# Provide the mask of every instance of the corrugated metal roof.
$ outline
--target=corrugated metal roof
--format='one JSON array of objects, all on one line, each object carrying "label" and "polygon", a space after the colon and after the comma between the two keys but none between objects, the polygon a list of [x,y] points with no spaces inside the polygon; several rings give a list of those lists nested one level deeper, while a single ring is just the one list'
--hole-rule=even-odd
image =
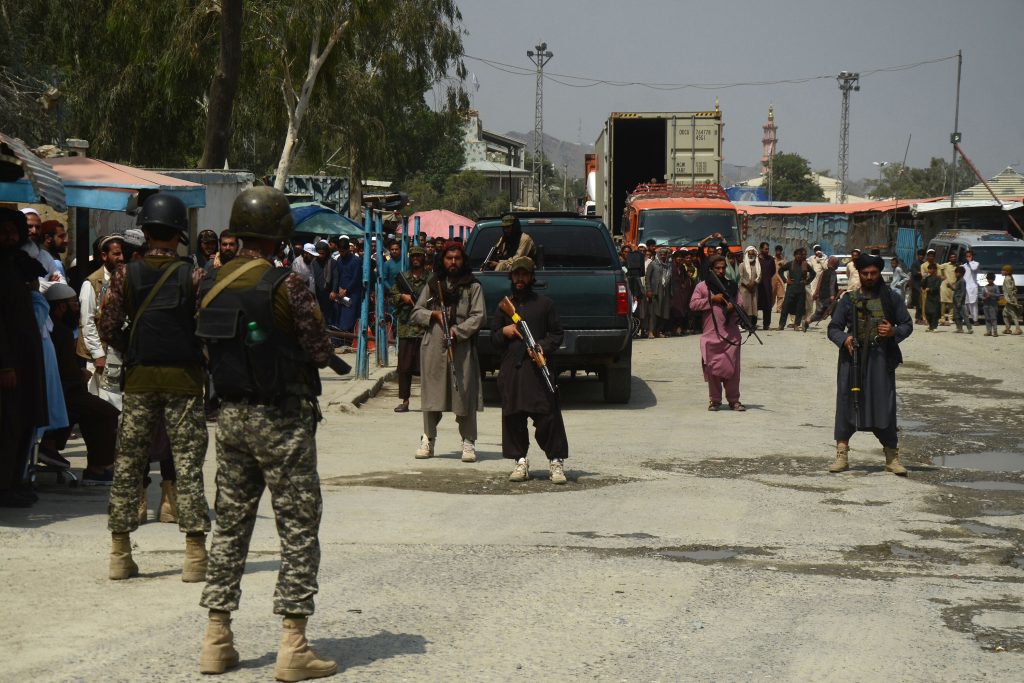
[{"label": "corrugated metal roof", "polygon": [[922,201],[918,199],[903,199],[895,200],[885,200],[869,201],[840,204],[805,204],[781,207],[777,206],[764,206],[753,204],[737,204],[737,210],[751,215],[803,215],[826,214],[849,214],[869,212],[886,212],[908,207]]},{"label": "corrugated metal roof", "polygon": [[[1004,200],[1024,198],[1024,175],[1017,173],[1012,167],[1008,167],[988,181],[988,185],[999,198]],[[957,200],[964,199],[981,199],[990,200],[992,196],[981,182],[955,194]]]},{"label": "corrugated metal roof", "polygon": [[125,211],[131,208],[138,193],[163,191],[173,193],[183,201],[187,207],[196,208],[204,207],[206,203],[206,189],[204,185],[165,175],[152,171],[87,157],[54,158],[51,163],[63,182],[72,206],[113,211]]},{"label": "corrugated metal roof", "polygon": [[522,176],[523,178],[532,174],[529,170],[490,161],[478,161],[467,162],[462,168],[462,170],[476,171],[486,173],[499,173],[505,175]]},{"label": "corrugated metal roof", "polygon": [[[50,164],[38,157],[20,140],[0,133],[0,142],[18,159],[28,181],[37,196],[41,198],[56,211],[63,212],[67,210],[65,191],[63,182]],[[23,198],[14,201],[25,201]]]}]

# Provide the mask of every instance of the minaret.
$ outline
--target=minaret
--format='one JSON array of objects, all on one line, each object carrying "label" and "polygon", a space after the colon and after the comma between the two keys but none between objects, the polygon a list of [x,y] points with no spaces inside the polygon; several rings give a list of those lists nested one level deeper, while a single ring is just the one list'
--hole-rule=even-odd
[{"label": "minaret", "polygon": [[772,157],[776,154],[777,138],[777,127],[774,121],[773,107],[770,104],[768,112],[768,121],[763,127],[763,136],[762,141],[763,147],[763,151],[761,159],[761,174],[767,176]]}]

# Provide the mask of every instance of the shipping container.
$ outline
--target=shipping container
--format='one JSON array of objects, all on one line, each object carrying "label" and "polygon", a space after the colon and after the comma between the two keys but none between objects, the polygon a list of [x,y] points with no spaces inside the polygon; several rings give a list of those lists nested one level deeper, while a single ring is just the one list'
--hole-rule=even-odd
[{"label": "shipping container", "polygon": [[655,112],[611,113],[595,143],[597,159],[595,196],[596,212],[616,234],[622,234],[621,223],[627,195],[640,184],[649,182],[692,185],[720,182],[722,158],[722,113],[719,109],[702,112]]}]

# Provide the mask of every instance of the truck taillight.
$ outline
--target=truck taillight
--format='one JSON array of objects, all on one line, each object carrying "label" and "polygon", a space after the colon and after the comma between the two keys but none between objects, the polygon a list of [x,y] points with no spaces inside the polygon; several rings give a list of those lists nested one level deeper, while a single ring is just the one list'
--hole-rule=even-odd
[{"label": "truck taillight", "polygon": [[622,283],[617,283],[616,302],[616,315],[621,316],[627,316],[629,313],[629,303],[626,285]]}]

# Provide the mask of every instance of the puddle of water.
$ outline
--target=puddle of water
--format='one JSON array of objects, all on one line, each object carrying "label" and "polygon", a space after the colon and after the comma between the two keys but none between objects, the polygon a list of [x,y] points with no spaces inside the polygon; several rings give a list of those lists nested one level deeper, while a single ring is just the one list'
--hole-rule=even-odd
[{"label": "puddle of water", "polygon": [[1020,471],[1024,470],[1024,458],[1021,454],[1008,451],[986,451],[982,452],[952,455],[933,458],[933,462],[942,466],[954,468],[998,472]]},{"label": "puddle of water", "polygon": [[1020,483],[1001,481],[984,480],[980,481],[956,481],[946,482],[948,485],[963,488],[987,491],[1024,491],[1024,483]]},{"label": "puddle of water", "polygon": [[671,559],[696,562],[712,562],[733,559],[739,556],[739,552],[731,549],[708,549],[704,550],[676,551],[664,551],[658,554],[664,557]]},{"label": "puddle of water", "polygon": [[988,536],[993,535],[1001,535],[1005,533],[1005,529],[1004,529],[973,521],[964,521],[959,525],[971,533]]},{"label": "puddle of water", "polygon": [[894,544],[890,546],[890,551],[893,557],[900,559],[911,560],[917,560],[921,561],[931,559],[927,553],[915,551],[905,547]]}]

